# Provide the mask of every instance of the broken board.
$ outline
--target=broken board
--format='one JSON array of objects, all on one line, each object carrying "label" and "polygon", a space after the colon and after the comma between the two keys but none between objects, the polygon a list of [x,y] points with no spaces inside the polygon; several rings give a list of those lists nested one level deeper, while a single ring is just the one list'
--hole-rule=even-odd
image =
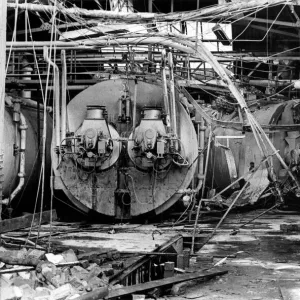
[{"label": "broken board", "polygon": [[[0,233],[3,233],[12,231],[32,226],[35,226],[39,224],[40,216],[42,213],[41,220],[41,224],[45,223],[50,222],[51,215],[51,211],[49,210],[50,211],[45,211],[40,214],[41,213],[36,213],[35,215],[31,214],[30,214],[20,217],[10,219],[6,219],[0,222]],[[56,210],[52,210],[52,221],[55,221],[57,218]]]}]

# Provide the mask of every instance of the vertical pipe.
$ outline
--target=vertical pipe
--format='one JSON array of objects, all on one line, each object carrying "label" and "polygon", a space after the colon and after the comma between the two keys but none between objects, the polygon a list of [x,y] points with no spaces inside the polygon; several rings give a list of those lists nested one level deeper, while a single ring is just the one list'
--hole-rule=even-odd
[{"label": "vertical pipe", "polygon": [[65,50],[62,50],[61,53],[61,62],[62,66],[61,81],[61,141],[65,141],[64,140],[66,136],[66,131],[67,125],[66,127],[67,119],[67,102],[66,98],[67,98],[66,92],[67,86],[67,74],[66,55]]},{"label": "vertical pipe", "polygon": [[[200,22],[196,21],[196,46],[195,44],[197,50],[198,45],[198,41],[199,27],[199,23]],[[197,0],[197,7],[196,7],[198,11],[199,7],[199,0]]]},{"label": "vertical pipe", "polygon": [[171,127],[170,122],[170,110],[168,92],[167,86],[166,69],[166,52],[164,48],[162,51],[162,76],[163,92],[164,102],[164,106],[166,117],[166,125],[169,132]]},{"label": "vertical pipe", "polygon": [[[27,43],[28,37],[28,11],[26,8],[25,13],[25,40]],[[27,4],[27,0],[25,0],[25,4]]]},{"label": "vertical pipe", "polygon": [[17,186],[8,198],[0,202],[2,203],[9,204],[9,202],[15,198],[22,189],[24,185],[25,181],[25,160],[26,140],[26,132],[28,128],[26,121],[26,120],[23,114],[19,112],[20,122],[19,128],[20,130],[20,154],[19,171],[18,175],[19,179],[19,182]]},{"label": "vertical pipe", "polygon": [[118,121],[121,122],[122,122],[122,118],[123,114],[122,109],[122,103],[123,101],[121,96],[120,99],[118,101]]},{"label": "vertical pipe", "polygon": [[73,74],[72,76],[73,68],[73,50],[71,50],[70,66],[70,79],[72,82],[73,78]]},{"label": "vertical pipe", "polygon": [[[148,59],[149,63],[148,72],[152,72],[152,59],[153,61],[152,52],[152,47],[150,44],[148,47]],[[152,13],[153,9],[153,5],[152,0],[148,0],[148,12],[151,13]],[[149,26],[151,27],[154,25],[150,23]]]},{"label": "vertical pipe", "polygon": [[199,135],[198,140],[199,150],[199,154],[198,171],[199,176],[200,174],[203,175],[204,167],[204,153],[203,153],[205,141],[205,129],[206,129],[204,121],[202,117],[201,118],[200,124],[198,124]]},{"label": "vertical pipe", "polygon": [[76,73],[77,75],[77,57],[76,53],[78,52],[74,51],[74,74],[75,72],[74,76],[74,80],[78,79],[77,78]]},{"label": "vertical pipe", "polygon": [[201,183],[202,187],[202,191],[201,198],[198,205],[197,212],[195,220],[193,232],[192,239],[191,253],[193,254],[194,252],[195,236],[199,218],[201,206],[203,199],[205,188],[206,178],[207,174],[208,164],[210,152],[211,145],[213,132],[212,131],[212,127],[210,124],[209,130],[210,128],[210,133],[208,142],[206,159],[205,166],[204,174],[203,176],[203,180]]},{"label": "vertical pipe", "polygon": [[59,71],[58,67],[54,62],[50,60],[48,51],[48,47],[44,46],[44,60],[53,67],[54,71],[54,99],[55,111],[54,109],[55,117],[55,126],[56,134],[55,132],[56,138],[56,147],[60,147],[60,88]]},{"label": "vertical pipe", "polygon": [[173,56],[171,52],[168,53],[169,66],[169,70],[170,74],[169,73],[170,81],[170,88],[171,102],[170,100],[171,106],[171,126],[174,134],[177,135],[177,125],[176,110],[175,91],[175,87],[173,70],[174,66],[173,65]]},{"label": "vertical pipe", "polygon": [[135,79],[134,97],[133,100],[133,115],[132,113],[133,117],[132,116],[133,124],[133,131],[132,136],[133,140],[135,138],[135,134],[136,120],[136,111],[137,95],[137,85],[138,87],[137,79]]},{"label": "vertical pipe", "polygon": [[3,171],[3,165],[4,143],[4,121],[5,115],[4,117],[5,111],[5,78],[6,48],[6,34],[7,4],[7,0],[0,0],[0,10],[1,14],[0,23],[0,221],[1,219],[2,210],[3,184],[3,180],[4,176]]},{"label": "vertical pipe", "polygon": [[54,82],[55,88],[55,118],[56,124],[55,122],[56,130],[56,142],[57,140],[56,146],[59,147],[60,147],[60,126],[60,90],[59,75],[59,71],[57,66],[56,65],[55,72]]},{"label": "vertical pipe", "polygon": [[[22,74],[25,75],[29,75],[27,78],[27,76],[22,78],[23,80],[27,80],[30,81],[31,79],[31,75],[33,70],[31,66],[30,66],[28,61],[26,58],[22,60]],[[27,99],[31,99],[31,91],[26,90],[22,90],[22,94],[21,92],[22,97]]]},{"label": "vertical pipe", "polygon": [[40,120],[41,122],[40,117],[40,103],[41,102],[37,101],[37,137],[38,153],[38,163],[42,162],[41,161],[41,139],[40,130],[41,132],[40,127]]},{"label": "vertical pipe", "polygon": [[125,103],[126,117],[126,123],[129,123],[130,121],[130,108],[131,100],[128,94],[126,97]]}]

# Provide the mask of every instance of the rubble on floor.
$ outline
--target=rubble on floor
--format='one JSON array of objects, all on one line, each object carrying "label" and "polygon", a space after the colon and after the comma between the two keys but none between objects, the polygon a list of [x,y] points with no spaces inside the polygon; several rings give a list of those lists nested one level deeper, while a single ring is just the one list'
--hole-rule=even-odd
[{"label": "rubble on floor", "polygon": [[[19,250],[12,250],[4,247],[0,247],[0,285],[1,283],[0,296],[0,300],[10,300],[14,299],[27,300],[66,300],[101,299],[105,297],[108,299],[115,299],[123,296],[135,294],[136,297],[140,296],[148,298],[159,297],[166,293],[170,295],[179,295],[185,292],[187,286],[195,284],[196,280],[202,280],[225,274],[227,271],[216,271],[204,272],[199,269],[188,271],[175,267],[175,262],[166,262],[156,266],[162,271],[164,278],[148,282],[144,282],[125,287],[120,284],[111,285],[109,282],[110,277],[117,274],[124,266],[124,262],[118,251],[112,250],[105,253],[102,251],[92,251],[81,253],[76,253],[71,249],[58,254],[52,253],[47,253],[41,250],[23,248]],[[188,264],[185,258],[184,268],[188,268]]]},{"label": "rubble on floor", "polygon": [[24,248],[20,250],[12,250],[1,247],[0,252],[1,267],[0,271],[1,277],[0,276],[1,283],[0,296],[1,300],[18,299],[27,300],[31,299],[38,300],[62,300],[75,299],[81,295],[98,289],[102,287],[106,287],[106,293],[108,293],[108,276],[114,275],[114,270],[112,264],[113,256],[109,253],[98,255],[95,253],[89,256],[83,255],[87,259],[78,261],[78,257],[72,249],[66,251],[60,254],[46,253],[40,250],[32,249],[27,250]]}]

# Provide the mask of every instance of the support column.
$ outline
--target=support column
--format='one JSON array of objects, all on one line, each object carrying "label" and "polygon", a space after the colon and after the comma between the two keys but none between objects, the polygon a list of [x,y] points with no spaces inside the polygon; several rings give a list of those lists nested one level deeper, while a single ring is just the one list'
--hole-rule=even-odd
[{"label": "support column", "polygon": [[3,188],[3,182],[4,176],[3,172],[4,138],[4,128],[5,106],[5,82],[6,72],[5,68],[6,62],[6,29],[7,23],[6,25],[7,19],[7,0],[0,0],[0,11],[1,15],[0,24],[0,221],[1,219],[2,210]]}]

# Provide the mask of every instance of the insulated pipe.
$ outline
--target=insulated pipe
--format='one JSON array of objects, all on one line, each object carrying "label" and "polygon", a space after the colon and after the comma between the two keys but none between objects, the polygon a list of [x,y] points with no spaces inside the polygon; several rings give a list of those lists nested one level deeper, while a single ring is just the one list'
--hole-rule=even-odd
[{"label": "insulated pipe", "polygon": [[20,127],[19,125],[20,133],[20,164],[18,176],[20,179],[18,185],[14,191],[12,193],[9,198],[4,199],[1,204],[9,204],[10,201],[13,200],[22,189],[24,185],[25,179],[25,160],[26,140],[26,131],[28,128],[25,117],[21,112],[20,115]]},{"label": "insulated pipe", "polygon": [[56,134],[55,132],[56,138],[56,147],[60,148],[60,85],[59,76],[60,76],[58,67],[54,62],[50,60],[47,46],[46,45],[43,49],[44,59],[49,65],[53,67],[54,73],[54,91],[55,111],[55,126]]},{"label": "insulated pipe", "polygon": [[62,50],[61,53],[62,73],[61,92],[61,141],[64,141],[66,137],[67,119],[67,97],[66,93],[67,83],[67,74],[66,55],[65,50]]}]

